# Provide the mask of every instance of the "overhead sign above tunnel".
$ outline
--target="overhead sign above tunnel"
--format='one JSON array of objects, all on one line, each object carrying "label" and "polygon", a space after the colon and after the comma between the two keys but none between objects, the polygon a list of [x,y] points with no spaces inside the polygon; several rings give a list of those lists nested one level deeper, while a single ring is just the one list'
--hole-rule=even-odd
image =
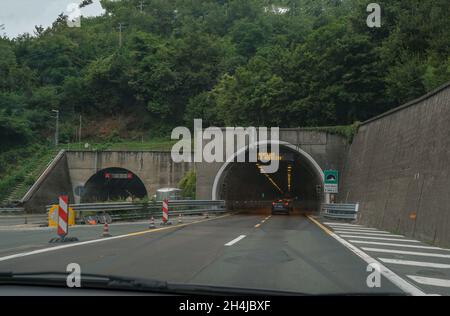
[{"label": "overhead sign above tunnel", "polygon": [[336,170],[328,170],[324,171],[324,192],[326,193],[337,194],[339,190],[339,172]]}]

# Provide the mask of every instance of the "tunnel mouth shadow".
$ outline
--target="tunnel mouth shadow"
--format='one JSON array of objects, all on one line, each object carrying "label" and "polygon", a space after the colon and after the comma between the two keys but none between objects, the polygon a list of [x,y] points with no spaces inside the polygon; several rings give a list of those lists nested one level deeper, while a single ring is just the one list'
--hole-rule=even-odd
[{"label": "tunnel mouth shadow", "polygon": [[129,170],[122,168],[108,168],[99,171],[90,178],[86,183],[81,198],[82,203],[114,202],[115,201],[132,201],[138,199],[144,199],[148,196],[147,191],[143,182],[137,175]]},{"label": "tunnel mouth shadow", "polygon": [[[219,172],[217,199],[226,200],[228,209],[245,214],[271,214],[272,208],[272,203],[280,201],[288,202],[292,215],[303,214],[317,214],[324,199],[323,190],[323,173],[316,163],[312,163],[310,157],[300,151],[282,145],[278,154],[279,168],[275,173],[270,174],[264,173],[264,163],[260,161],[254,162],[229,162],[224,169]],[[272,154],[269,148],[269,152],[264,154]]]}]

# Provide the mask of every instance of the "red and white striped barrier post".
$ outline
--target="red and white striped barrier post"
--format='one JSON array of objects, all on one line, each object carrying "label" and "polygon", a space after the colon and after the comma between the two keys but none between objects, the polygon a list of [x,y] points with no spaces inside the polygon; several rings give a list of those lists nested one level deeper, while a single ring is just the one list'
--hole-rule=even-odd
[{"label": "red and white striped barrier post", "polygon": [[171,223],[169,221],[169,202],[167,199],[163,201],[162,206],[163,204],[162,210],[163,212],[162,225],[171,225]]},{"label": "red and white striped barrier post", "polygon": [[63,195],[59,197],[58,219],[58,228],[57,233],[61,239],[63,239],[68,235],[69,229],[69,214],[68,201],[68,197],[67,195]]},{"label": "red and white striped barrier post", "polygon": [[69,233],[69,220],[70,216],[69,207],[69,197],[66,195],[62,195],[59,197],[58,214],[58,222],[57,233],[60,238],[52,238],[49,243],[58,242],[74,242],[79,240],[76,237],[66,238]]}]

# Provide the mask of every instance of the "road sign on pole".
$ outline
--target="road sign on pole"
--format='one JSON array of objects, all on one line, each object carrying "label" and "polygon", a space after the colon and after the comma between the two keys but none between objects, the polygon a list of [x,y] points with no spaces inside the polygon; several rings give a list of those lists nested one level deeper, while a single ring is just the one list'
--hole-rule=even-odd
[{"label": "road sign on pole", "polygon": [[325,171],[324,172],[324,191],[325,193],[336,194],[339,192],[339,187],[338,189],[339,181],[339,172],[336,170],[327,170]]},{"label": "road sign on pole", "polygon": [[59,200],[58,219],[58,235],[62,238],[66,237],[68,235],[69,225],[69,217],[68,200],[68,196],[66,195],[62,195],[64,196],[60,196]]}]

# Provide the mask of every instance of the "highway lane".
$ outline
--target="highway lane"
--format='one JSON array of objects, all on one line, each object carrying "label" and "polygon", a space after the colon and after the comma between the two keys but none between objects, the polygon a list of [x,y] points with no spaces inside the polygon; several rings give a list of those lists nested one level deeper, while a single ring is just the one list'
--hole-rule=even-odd
[{"label": "highway lane", "polygon": [[[21,225],[3,226],[0,226],[0,257],[9,255],[20,252],[31,251],[44,248],[58,246],[58,244],[49,244],[50,239],[58,237],[56,233],[56,228],[42,227],[33,227]],[[85,225],[82,225],[69,228],[69,237],[77,237],[81,242],[85,241],[94,240],[100,238],[103,232],[103,225],[89,226]],[[109,228],[111,235],[115,236],[120,235],[127,234],[139,231],[147,230],[150,224],[148,220],[128,223],[117,223],[111,224]],[[203,216],[185,216],[182,223],[189,223],[203,219]],[[156,218],[155,222],[156,226],[160,226],[161,220]],[[176,225],[179,219],[175,218],[170,220]]]},{"label": "highway lane", "polygon": [[380,289],[367,288],[366,281],[368,275],[366,262],[359,258],[307,218],[302,216],[271,216],[261,215],[234,215],[187,226],[173,228],[117,239],[113,239],[91,244],[87,244],[26,257],[0,261],[0,271],[28,272],[43,271],[57,271],[64,272],[68,263],[79,263],[84,273],[93,273],[164,280],[174,282],[253,288],[286,290],[312,294],[351,293],[403,293],[399,288],[383,277]]}]

